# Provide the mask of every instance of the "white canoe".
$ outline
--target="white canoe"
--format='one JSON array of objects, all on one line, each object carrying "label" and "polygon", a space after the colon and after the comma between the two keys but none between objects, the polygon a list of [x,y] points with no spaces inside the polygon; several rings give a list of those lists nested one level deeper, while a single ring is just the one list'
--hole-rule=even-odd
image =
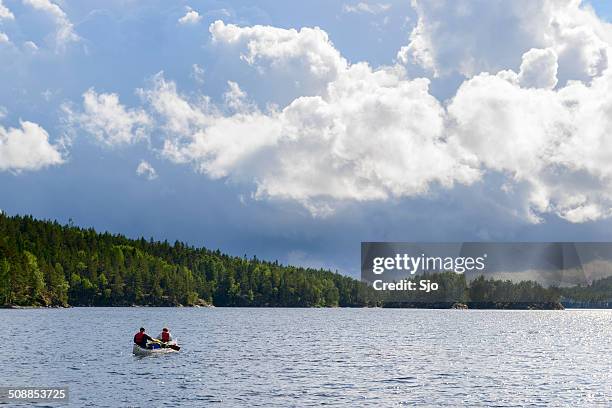
[{"label": "white canoe", "polygon": [[177,351],[171,348],[145,349],[135,344],[133,346],[133,353],[134,355],[143,356],[148,356],[153,355],[170,353],[177,352]]}]

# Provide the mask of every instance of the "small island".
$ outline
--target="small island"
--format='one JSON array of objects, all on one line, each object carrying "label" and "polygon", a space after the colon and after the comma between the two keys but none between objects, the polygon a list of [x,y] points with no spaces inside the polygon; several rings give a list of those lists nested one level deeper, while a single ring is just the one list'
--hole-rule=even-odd
[{"label": "small island", "polygon": [[193,247],[178,241],[172,244],[151,239],[130,239],[120,234],[102,233],[69,225],[62,225],[55,221],[37,220],[30,216],[9,216],[0,213],[0,306],[7,307],[129,306],[215,306],[254,307],[381,307],[467,309],[563,309],[564,305],[574,306],[610,307],[612,303],[612,276],[586,286],[569,288],[545,288],[533,281],[514,282],[489,279],[483,276],[468,281],[464,275],[452,273],[431,274],[426,277],[441,288],[434,293],[415,293],[413,297],[398,297],[394,294],[378,292],[364,282],[327,270],[289,266],[253,258],[230,256],[219,251]]}]

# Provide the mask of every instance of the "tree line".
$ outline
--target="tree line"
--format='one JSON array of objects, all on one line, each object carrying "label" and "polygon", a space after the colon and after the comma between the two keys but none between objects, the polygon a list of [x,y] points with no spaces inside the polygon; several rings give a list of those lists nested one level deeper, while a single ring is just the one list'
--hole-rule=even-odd
[{"label": "tree line", "polygon": [[208,304],[219,306],[352,307],[372,306],[376,304],[376,297],[372,290],[359,281],[327,270],[286,266],[253,258],[229,256],[220,252],[190,246],[178,241],[173,244],[143,239],[130,239],[118,234],[103,233],[50,221],[41,221],[28,216],[8,216],[0,213],[0,304],[51,306],[69,305],[78,306],[117,306],[140,305],[164,306]]},{"label": "tree line", "polygon": [[593,282],[587,285],[581,285],[565,288],[561,292],[561,299],[562,303],[572,307],[612,307],[612,276],[593,281]]},{"label": "tree line", "polygon": [[449,272],[413,277],[415,281],[426,279],[439,285],[436,292],[382,293],[355,279],[327,270],[288,266],[252,258],[231,256],[204,248],[197,248],[178,241],[171,243],[143,239],[131,239],[119,234],[102,233],[56,222],[37,220],[30,216],[10,216],[0,213],[0,305],[39,306],[119,306],[140,305],[163,306],[190,305],[294,307],[359,307],[395,305],[399,302],[419,304],[436,302],[489,304],[502,302],[557,302],[561,299],[588,302],[612,301],[612,277],[574,288],[545,288],[533,281],[516,282],[488,279],[482,276],[468,282],[465,275]]},{"label": "tree line", "polygon": [[466,280],[466,275],[453,272],[444,272],[416,275],[407,280],[414,283],[414,287],[418,289],[420,282],[425,282],[430,286],[435,285],[437,290],[428,292],[424,290],[402,291],[394,292],[390,291],[383,294],[383,304],[387,303],[397,305],[403,303],[436,305],[437,303],[440,307],[449,306],[456,303],[463,303],[475,306],[482,305],[491,305],[488,307],[504,307],[508,304],[543,304],[560,302],[560,293],[558,288],[546,288],[534,281],[523,281],[517,282],[487,278],[481,275],[470,281]]},{"label": "tree line", "polygon": [[514,304],[532,305],[543,304],[562,304],[568,307],[612,307],[612,276],[593,281],[589,284],[569,287],[560,287],[556,286],[544,287],[539,282],[529,280],[516,282],[485,277],[481,275],[472,280],[468,281],[465,275],[452,272],[443,272],[413,276],[409,281],[415,282],[416,287],[422,279],[437,284],[439,290],[430,292],[420,291],[385,292],[380,299],[382,305],[389,304],[398,305],[402,303],[451,305],[455,303],[463,303],[468,304],[472,307],[482,307],[489,308],[510,306]]}]

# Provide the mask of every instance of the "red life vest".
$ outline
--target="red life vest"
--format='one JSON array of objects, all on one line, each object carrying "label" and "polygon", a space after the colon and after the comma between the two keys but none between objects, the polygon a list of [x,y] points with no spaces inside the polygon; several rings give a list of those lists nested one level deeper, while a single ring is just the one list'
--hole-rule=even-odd
[{"label": "red life vest", "polygon": [[142,332],[139,332],[135,334],[134,339],[134,343],[139,344],[141,344],[144,340],[144,336],[146,335]]},{"label": "red life vest", "polygon": [[168,342],[170,339],[170,333],[166,331],[163,331],[161,336],[162,338],[160,339],[164,342]]}]

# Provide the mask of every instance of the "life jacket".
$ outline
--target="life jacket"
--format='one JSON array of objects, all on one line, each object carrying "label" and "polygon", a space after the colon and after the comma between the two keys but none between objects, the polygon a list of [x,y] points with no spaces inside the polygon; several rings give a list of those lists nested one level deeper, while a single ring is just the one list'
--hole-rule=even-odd
[{"label": "life jacket", "polygon": [[134,343],[139,344],[141,344],[144,340],[144,336],[146,335],[142,332],[139,332],[135,334],[134,339]]},{"label": "life jacket", "polygon": [[166,331],[167,332],[162,332],[161,336],[161,340],[164,342],[168,342],[170,339],[170,333]]}]

